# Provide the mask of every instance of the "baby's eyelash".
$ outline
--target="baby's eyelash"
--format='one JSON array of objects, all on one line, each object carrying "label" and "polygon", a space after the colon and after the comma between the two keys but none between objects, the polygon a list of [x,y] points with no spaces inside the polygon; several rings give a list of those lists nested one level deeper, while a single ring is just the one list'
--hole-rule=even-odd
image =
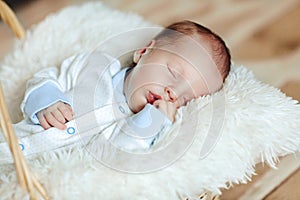
[{"label": "baby's eyelash", "polygon": [[175,70],[173,70],[168,66],[167,65],[168,70],[175,79],[177,78],[176,73],[173,71]]}]

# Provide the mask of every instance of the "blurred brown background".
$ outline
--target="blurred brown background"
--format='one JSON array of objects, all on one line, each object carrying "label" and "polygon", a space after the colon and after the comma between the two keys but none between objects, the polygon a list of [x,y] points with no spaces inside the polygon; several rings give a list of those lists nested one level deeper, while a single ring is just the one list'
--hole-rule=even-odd
[{"label": "blurred brown background", "polygon": [[[107,5],[120,10],[134,12],[142,16],[147,20],[160,25],[166,25],[178,20],[188,19],[196,21],[209,27],[224,38],[231,50],[234,62],[239,64],[243,64],[250,68],[260,80],[281,89],[285,93],[295,99],[300,100],[300,0],[262,0],[258,1],[248,0],[188,0],[184,1],[174,0],[103,0]],[[300,199],[300,190],[298,189],[300,184],[300,158],[297,154],[296,158],[286,157],[281,159],[282,161],[277,171],[261,165],[257,165],[258,175],[253,177],[252,182],[246,185],[239,185],[225,191],[220,199]],[[42,20],[49,14],[58,11],[64,7],[75,4],[86,2],[85,0],[7,0],[6,2],[13,8],[25,29],[29,29],[35,24]],[[0,21],[0,60],[8,53],[12,50],[15,37],[9,28]]]}]

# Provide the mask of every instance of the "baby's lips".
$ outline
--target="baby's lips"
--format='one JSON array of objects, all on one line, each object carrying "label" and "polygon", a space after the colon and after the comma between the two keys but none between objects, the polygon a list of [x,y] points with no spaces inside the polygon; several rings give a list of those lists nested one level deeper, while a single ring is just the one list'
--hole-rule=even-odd
[{"label": "baby's lips", "polygon": [[153,93],[149,91],[148,95],[147,96],[147,102],[151,104],[152,104],[156,101],[161,99],[163,98],[159,95]]}]

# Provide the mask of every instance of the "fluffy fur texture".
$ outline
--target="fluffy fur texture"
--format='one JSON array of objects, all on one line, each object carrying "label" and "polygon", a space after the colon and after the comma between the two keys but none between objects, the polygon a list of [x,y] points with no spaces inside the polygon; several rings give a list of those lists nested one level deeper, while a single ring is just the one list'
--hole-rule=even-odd
[{"label": "fluffy fur texture", "polygon": [[[254,165],[260,161],[265,161],[272,166],[275,166],[279,156],[292,153],[300,149],[300,108],[299,104],[276,89],[258,81],[249,70],[244,67],[240,66],[232,69],[222,90],[211,96],[202,97],[190,103],[179,111],[176,124],[170,134],[163,138],[154,150],[158,149],[167,144],[175,137],[172,133],[181,134],[185,129],[179,129],[186,125],[192,130],[194,135],[182,155],[169,165],[155,172],[140,174],[123,173],[104,166],[92,157],[83,147],[77,146],[52,152],[46,152],[35,159],[29,161],[31,168],[45,186],[52,199],[156,199],[182,199],[186,197],[193,198],[205,191],[210,191],[216,194],[220,193],[220,188],[226,188],[233,183],[247,182],[255,172]],[[17,122],[22,118],[19,107],[25,88],[25,82],[35,72],[42,68],[54,65],[58,66],[63,59],[75,53],[96,48],[98,43],[115,34],[139,27],[146,27],[152,25],[138,16],[113,10],[99,3],[87,3],[77,7],[69,7],[54,15],[50,16],[27,32],[27,39],[16,43],[15,49],[11,54],[7,55],[1,64],[0,78],[3,84],[8,104],[13,121]],[[13,165],[1,165],[0,170],[0,199],[29,199],[21,191],[18,185]],[[219,120],[219,129],[214,130],[214,122],[210,119]],[[215,139],[208,142],[206,135]],[[203,154],[203,150],[210,150],[207,154]]]}]

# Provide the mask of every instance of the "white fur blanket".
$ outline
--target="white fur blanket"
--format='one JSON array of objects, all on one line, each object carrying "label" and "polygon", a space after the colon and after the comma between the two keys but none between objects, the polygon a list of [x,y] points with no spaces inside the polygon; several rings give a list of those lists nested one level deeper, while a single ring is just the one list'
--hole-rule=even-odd
[{"label": "white fur blanket", "polygon": [[[83,147],[78,146],[54,152],[46,152],[35,159],[29,161],[30,166],[39,179],[43,183],[52,199],[148,199],[182,199],[186,197],[193,198],[205,191],[210,191],[216,194],[220,193],[220,188],[226,188],[228,183],[248,182],[254,173],[254,164],[260,161],[265,161],[274,167],[279,156],[295,152],[300,149],[300,108],[299,104],[276,89],[256,80],[252,73],[244,67],[233,67],[223,89],[214,95],[200,98],[190,103],[179,111],[178,120],[170,134],[149,154],[154,156],[156,152],[162,152],[162,157],[152,157],[147,160],[145,155],[143,162],[151,164],[155,161],[163,164],[147,172],[131,174],[108,167],[95,158]],[[3,85],[11,115],[14,122],[18,121],[22,118],[19,108],[25,87],[24,83],[33,73],[42,68],[52,65],[58,65],[65,58],[75,53],[96,48],[99,42],[103,41],[109,37],[136,28],[153,26],[138,16],[113,10],[99,3],[94,2],[75,7],[69,7],[58,13],[49,17],[29,31],[26,39],[16,43],[15,49],[11,54],[7,55],[1,64],[0,77]],[[18,185],[13,165],[1,165],[0,170],[0,199],[29,199],[21,191]],[[163,154],[168,147],[174,144],[178,146],[171,151],[172,159],[165,162],[167,156]],[[116,154],[118,164],[125,165],[131,161],[124,157]]]}]

